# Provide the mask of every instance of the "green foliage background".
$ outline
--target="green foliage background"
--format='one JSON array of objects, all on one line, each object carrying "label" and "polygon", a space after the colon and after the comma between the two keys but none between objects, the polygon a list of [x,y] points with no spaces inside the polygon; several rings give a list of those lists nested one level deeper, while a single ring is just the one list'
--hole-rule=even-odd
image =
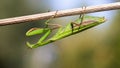
[{"label": "green foliage background", "polygon": [[[44,20],[40,21],[37,21],[29,23],[20,24],[4,26],[0,26],[0,68],[44,68],[120,68],[120,35],[120,27],[119,29],[120,21],[120,12],[119,10],[113,19],[112,23],[109,27],[104,29],[100,28],[93,28],[81,33],[61,40],[54,43],[53,42],[54,46],[52,45],[51,44],[44,47],[42,47],[35,49],[28,49],[25,45],[26,41],[28,40],[35,41],[33,39],[29,39],[25,36],[25,32],[32,27],[38,26],[41,27],[45,24],[41,23],[35,23],[38,22],[44,22]],[[49,8],[48,5],[44,6],[39,9],[31,7],[27,4],[26,3],[27,0],[0,0],[0,18],[6,18],[18,16],[33,14],[42,12],[46,12],[48,9]],[[52,53],[52,57],[51,62],[42,62],[41,57],[42,56],[44,55],[44,51],[48,51],[47,50],[53,51]],[[36,52],[39,52],[39,50],[43,50],[42,52],[43,54],[42,55]],[[45,4],[47,3],[43,3],[38,6],[46,5]],[[37,53],[38,58],[35,57],[35,52]],[[49,58],[49,57],[45,55],[46,59]],[[63,22],[64,21],[58,20],[61,22]],[[41,59],[38,61],[36,60]]]}]

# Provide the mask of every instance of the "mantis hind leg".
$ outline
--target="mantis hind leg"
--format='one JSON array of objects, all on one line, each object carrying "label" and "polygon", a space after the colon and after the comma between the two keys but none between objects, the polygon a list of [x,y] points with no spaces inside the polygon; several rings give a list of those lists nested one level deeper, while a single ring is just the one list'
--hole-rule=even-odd
[{"label": "mantis hind leg", "polygon": [[79,19],[81,19],[80,23],[79,24],[79,28],[78,31],[80,28],[80,26],[83,22],[85,12],[86,8],[87,7],[82,7],[83,11],[83,14],[80,14]]},{"label": "mantis hind leg", "polygon": [[[73,34],[74,29],[75,26],[77,26],[80,27],[80,24],[76,23],[76,22],[72,22],[70,24],[71,25],[71,29]],[[74,26],[74,25],[76,25]]]}]

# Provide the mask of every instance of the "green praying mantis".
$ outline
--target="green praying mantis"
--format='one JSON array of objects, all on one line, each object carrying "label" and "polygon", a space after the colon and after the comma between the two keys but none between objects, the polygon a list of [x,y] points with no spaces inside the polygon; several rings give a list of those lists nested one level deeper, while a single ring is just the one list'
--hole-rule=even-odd
[{"label": "green praying mantis", "polygon": [[[65,27],[60,26],[62,25],[56,24],[49,24],[48,22],[54,18],[57,14],[58,11],[56,11],[55,15],[49,19],[44,23],[46,24],[45,28],[32,28],[26,32],[26,36],[31,36],[40,34],[44,34],[38,41],[38,42],[34,44],[30,44],[29,42],[26,43],[28,47],[32,48],[36,48],[40,46],[43,46],[47,44],[58,40],[69,36],[80,32],[95,26],[102,23],[106,21],[104,17],[100,17],[90,16],[84,16],[84,14],[81,14],[78,19],[77,19],[73,22],[68,23]],[[51,38],[47,39],[47,37],[51,34],[53,30],[56,30],[54,29],[58,29],[58,30]],[[47,27],[49,26],[54,26],[51,28]]]}]

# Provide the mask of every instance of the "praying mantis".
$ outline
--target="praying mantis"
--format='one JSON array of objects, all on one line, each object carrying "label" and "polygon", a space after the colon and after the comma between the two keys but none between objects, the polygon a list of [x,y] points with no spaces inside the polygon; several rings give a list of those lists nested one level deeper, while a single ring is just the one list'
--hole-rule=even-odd
[{"label": "praying mantis", "polygon": [[[58,40],[69,36],[80,32],[95,26],[102,23],[106,21],[107,20],[103,17],[88,16],[84,16],[84,14],[81,14],[80,17],[73,22],[68,23],[65,27],[60,26],[62,25],[56,24],[49,24],[48,22],[54,18],[57,14],[58,11],[56,11],[54,16],[49,19],[44,23],[46,24],[45,28],[33,28],[29,30],[26,32],[26,36],[31,36],[40,34],[44,34],[38,41],[38,42],[34,44],[30,44],[29,42],[26,43],[28,47],[32,48],[36,48],[40,46],[43,46],[47,44]],[[47,37],[51,34],[53,30],[56,30],[54,29],[58,29],[58,30],[51,38],[47,39]],[[53,26],[53,28],[49,28],[48,26]]]}]

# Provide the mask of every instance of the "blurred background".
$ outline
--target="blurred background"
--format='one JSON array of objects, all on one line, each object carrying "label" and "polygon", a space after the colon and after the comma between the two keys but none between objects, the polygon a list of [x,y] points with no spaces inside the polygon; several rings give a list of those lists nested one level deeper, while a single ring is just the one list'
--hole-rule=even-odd
[{"label": "blurred background", "polygon": [[[44,27],[44,24],[45,20],[36,21],[22,24],[9,25],[5,26],[0,26],[0,68],[120,68],[120,35],[119,37],[120,31],[120,27],[119,29],[120,21],[120,10],[111,10],[113,11],[108,11],[93,13],[92,13],[88,15],[99,16],[105,16],[106,20],[108,21],[100,25],[87,30],[77,34],[60,40],[50,44],[34,49],[29,49],[26,45],[26,41],[36,42],[39,38],[39,36],[37,36],[30,38],[25,36],[26,31],[33,27]],[[0,0],[0,19],[13,17],[27,15],[33,14],[46,12],[50,10],[51,11],[69,9],[75,8],[79,8],[83,6],[90,6],[104,4],[116,2],[119,2],[119,0],[59,0],[10,0]],[[72,16],[57,18],[51,21],[51,23],[58,23],[64,25],[74,20],[79,17],[76,15],[77,16]]]}]

